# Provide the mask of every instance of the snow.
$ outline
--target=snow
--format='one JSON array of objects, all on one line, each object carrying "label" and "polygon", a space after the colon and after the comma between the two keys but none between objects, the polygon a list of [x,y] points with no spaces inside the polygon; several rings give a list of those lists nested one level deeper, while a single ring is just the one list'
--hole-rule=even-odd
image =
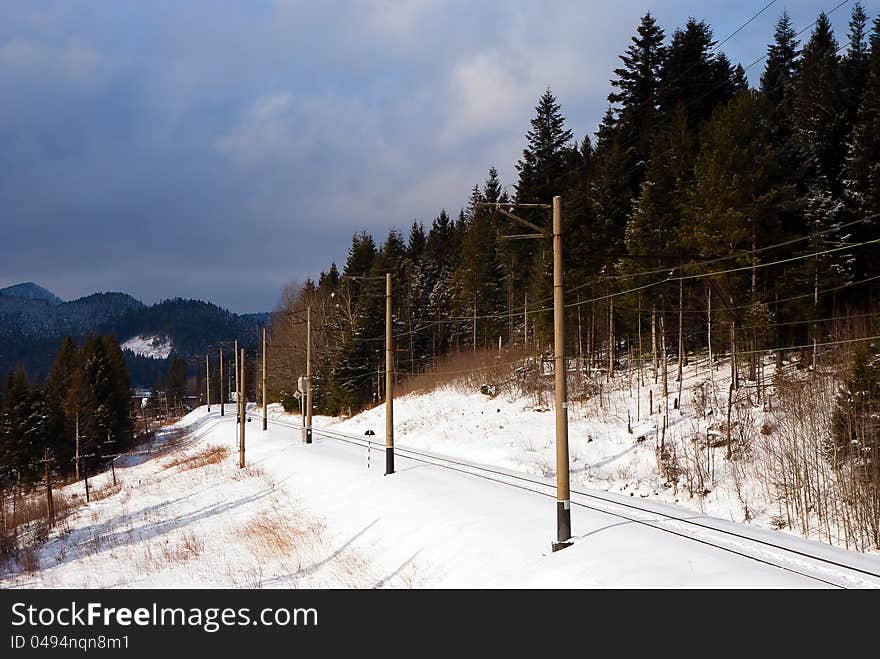
[{"label": "snow", "polygon": [[172,339],[165,337],[137,335],[125,341],[121,346],[123,350],[128,350],[138,355],[145,357],[159,359],[165,359],[169,357],[173,349]]},{"label": "snow", "polygon": [[[383,452],[364,448],[319,435],[322,429],[361,435],[372,428],[382,440],[384,425],[381,407],[347,420],[315,416],[315,442],[307,446],[300,440],[300,417],[271,406],[269,430],[262,432],[258,409],[251,408],[247,432],[246,469],[238,470],[237,427],[229,405],[222,419],[216,406],[198,408],[165,432],[146,451],[120,459],[117,464],[118,492],[111,488],[109,472],[90,479],[94,491],[104,491],[104,497],[78,508],[37,552],[41,569],[29,574],[16,569],[0,576],[0,587],[730,587],[824,587],[823,579],[846,585],[880,587],[880,580],[822,567],[750,540],[768,539],[880,573],[880,559],[773,532],[697,515],[678,506],[637,499],[644,512],[615,508],[613,501],[632,503],[631,497],[599,492],[612,501],[592,508],[572,506],[573,546],[554,554],[549,548],[556,531],[554,498],[398,456],[395,475],[385,477]],[[448,390],[400,399],[395,407],[398,446],[426,448],[473,462],[491,463],[512,473],[546,474],[552,483],[552,413],[536,413],[528,401],[491,399]],[[577,419],[573,424],[573,475],[613,474],[618,463],[633,463],[643,446],[599,431],[600,423]],[[665,515],[699,520],[708,527],[734,528],[744,537],[727,541],[710,529],[686,531],[683,523]],[[748,555],[742,556],[685,537],[694,535]],[[199,459],[225,449],[223,458],[199,466]],[[80,483],[58,490],[66,494],[81,493]],[[755,558],[784,564],[789,570],[759,562]]]}]

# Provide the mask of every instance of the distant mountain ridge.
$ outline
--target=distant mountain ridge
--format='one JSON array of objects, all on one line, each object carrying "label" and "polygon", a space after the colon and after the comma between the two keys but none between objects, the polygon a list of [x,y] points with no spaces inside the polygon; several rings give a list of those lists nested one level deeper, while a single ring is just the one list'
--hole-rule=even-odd
[{"label": "distant mountain ridge", "polygon": [[0,297],[13,297],[37,300],[43,300],[53,305],[63,304],[63,300],[48,290],[32,282],[26,282],[0,289]]},{"label": "distant mountain ridge", "polygon": [[68,302],[53,303],[46,297],[35,298],[6,294],[0,297],[0,336],[15,334],[39,338],[68,335],[77,336],[86,334],[115,317],[145,306],[142,302],[124,293],[113,292],[94,294]]},{"label": "distant mountain ridge", "polygon": [[[63,336],[83,337],[90,333],[115,334],[121,343],[138,338],[164,337],[169,341],[174,353],[194,363],[195,357],[215,350],[221,343],[237,338],[245,346],[255,343],[260,330],[267,321],[270,314],[252,314],[238,315],[209,302],[176,298],[148,306],[130,295],[119,292],[96,293],[66,303],[47,290],[31,282],[0,289],[0,375],[21,365],[31,376],[46,377],[54,357],[54,348]],[[128,355],[133,386],[150,386],[156,372],[164,369],[164,359],[151,359],[133,354]]]}]

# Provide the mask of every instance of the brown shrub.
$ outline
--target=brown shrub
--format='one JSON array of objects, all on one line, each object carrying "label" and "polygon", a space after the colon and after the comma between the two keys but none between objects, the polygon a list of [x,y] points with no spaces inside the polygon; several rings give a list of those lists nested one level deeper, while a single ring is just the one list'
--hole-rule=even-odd
[{"label": "brown shrub", "polygon": [[194,454],[177,457],[170,460],[161,466],[165,469],[179,467],[181,471],[199,468],[214,464],[221,462],[228,457],[230,452],[228,448],[223,446],[217,446],[213,447],[207,447]]}]

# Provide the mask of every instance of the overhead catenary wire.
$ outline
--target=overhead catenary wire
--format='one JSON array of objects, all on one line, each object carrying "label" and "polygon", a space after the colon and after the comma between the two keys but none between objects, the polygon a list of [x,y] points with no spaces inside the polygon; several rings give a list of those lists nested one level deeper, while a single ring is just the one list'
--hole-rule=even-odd
[{"label": "overhead catenary wire", "polygon": [[[874,239],[794,256],[767,262],[697,274],[674,276],[675,271],[682,269],[682,266],[672,266],[661,271],[670,273],[667,277],[621,291],[613,291],[609,293],[566,304],[566,308],[573,308],[596,302],[627,295],[658,286],[670,283],[710,277],[716,277],[721,275],[754,270],[810,259],[829,254],[880,243],[880,238]],[[505,312],[473,316],[449,316],[446,320],[457,321],[471,321],[475,318],[481,320],[503,318],[508,318],[510,313]],[[530,309],[528,313],[538,313],[552,310],[552,307],[543,307],[535,309]],[[862,220],[866,221],[880,217],[880,212]]]}]

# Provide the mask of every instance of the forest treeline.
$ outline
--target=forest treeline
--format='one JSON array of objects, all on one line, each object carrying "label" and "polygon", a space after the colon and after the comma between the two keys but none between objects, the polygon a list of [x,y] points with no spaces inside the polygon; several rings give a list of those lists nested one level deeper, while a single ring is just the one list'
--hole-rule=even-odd
[{"label": "forest treeline", "polygon": [[49,376],[43,384],[31,382],[23,370],[18,369],[7,374],[0,400],[0,490],[26,489],[46,479],[48,473],[54,481],[94,469],[108,456],[127,450],[134,441],[131,389],[123,353],[115,336],[89,335],[79,347],[69,336],[62,341]]},{"label": "forest treeline", "polygon": [[[305,307],[311,305],[315,405],[323,414],[354,411],[380,396],[384,357],[385,272],[392,273],[396,377],[426,371],[449,352],[498,346],[547,349],[552,341],[551,240],[498,240],[503,235],[523,233],[523,228],[480,204],[545,203],[561,195],[564,227],[567,349],[590,365],[600,358],[610,368],[642,331],[669,354],[714,345],[719,353],[822,344],[827,318],[871,308],[880,275],[877,244],[880,203],[880,17],[871,20],[858,2],[852,9],[846,36],[839,41],[824,13],[807,29],[796,30],[787,14],[778,18],[756,89],[749,86],[744,67],[733,64],[717,46],[710,25],[694,18],[668,35],[649,12],[641,20],[612,77],[608,108],[595,136],[577,140],[550,88],[539,99],[513,183],[504,185],[493,166],[456,216],[444,210],[427,226],[416,220],[406,234],[393,228],[380,243],[365,230],[354,235],[341,272],[335,262],[314,281],[286,289],[270,329],[273,352],[272,390],[292,409],[295,378],[304,373]],[[549,212],[527,208],[517,212],[537,225],[549,226]]]}]

